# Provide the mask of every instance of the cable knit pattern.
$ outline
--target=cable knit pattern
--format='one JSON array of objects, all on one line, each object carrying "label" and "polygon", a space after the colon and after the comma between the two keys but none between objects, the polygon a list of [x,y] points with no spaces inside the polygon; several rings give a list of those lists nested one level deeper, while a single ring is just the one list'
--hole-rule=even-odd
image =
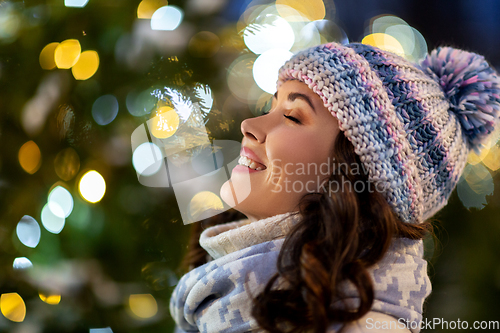
[{"label": "cable knit pattern", "polygon": [[[368,45],[354,43],[347,45],[331,43],[311,48],[296,54],[280,69],[278,87],[285,81],[296,79],[305,83],[322,98],[324,104],[338,121],[340,128],[351,142],[369,173],[369,179],[383,195],[403,222],[418,223],[431,217],[446,204],[465,166],[471,143],[485,138],[498,123],[500,103],[499,96],[499,81],[494,71],[482,62],[477,61],[466,52],[448,52],[446,56],[433,56],[439,60],[427,61],[436,73],[440,73],[440,66],[447,67],[440,82],[453,82],[454,95],[444,93],[443,88],[435,77],[423,72],[420,68],[401,57]],[[461,111],[459,119],[448,97],[461,95],[462,109],[469,106],[472,111]],[[466,59],[457,62],[459,78],[454,78],[450,63],[455,56],[466,54]],[[461,124],[477,124],[477,129],[468,129],[468,135]],[[480,99],[472,108],[470,101]],[[468,73],[465,68],[468,64],[473,67]],[[476,77],[472,76],[479,71],[476,67],[482,71]],[[475,118],[466,118],[473,113]]]},{"label": "cable knit pattern", "polygon": [[[298,220],[298,214],[285,214],[250,223],[246,220],[209,228],[203,232],[199,242],[216,259],[191,271],[181,278],[172,296],[170,303],[170,312],[177,324],[177,332],[203,332],[207,333],[234,332],[261,332],[251,314],[252,304],[252,297],[258,294],[276,272],[277,258],[286,235]],[[375,298],[372,310],[417,323],[421,322],[423,302],[430,292],[431,286],[427,274],[427,263],[423,258],[423,242],[406,239],[395,239],[390,249],[381,261],[369,269],[374,284]],[[357,291],[348,282],[341,286],[346,302],[357,302]],[[341,327],[333,323],[328,332],[334,332]],[[342,306],[340,301],[332,306]]]}]

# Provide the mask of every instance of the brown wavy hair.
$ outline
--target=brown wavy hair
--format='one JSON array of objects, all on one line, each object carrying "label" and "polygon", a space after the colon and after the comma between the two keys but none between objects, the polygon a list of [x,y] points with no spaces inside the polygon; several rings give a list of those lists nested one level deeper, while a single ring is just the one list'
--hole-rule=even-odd
[{"label": "brown wavy hair", "polygon": [[[345,184],[341,191],[335,191],[327,186],[328,190],[321,193],[309,193],[302,198],[299,204],[301,219],[286,238],[279,255],[277,263],[277,272],[270,280],[263,291],[254,298],[252,314],[262,329],[271,332],[306,332],[324,333],[331,323],[348,323],[361,318],[371,309],[374,298],[374,287],[368,272],[368,268],[381,260],[391,244],[394,237],[403,237],[413,239],[422,239],[431,229],[430,223],[410,224],[402,222],[393,211],[381,193],[375,190],[373,184],[369,184],[368,177],[353,146],[341,131],[335,141],[331,158],[339,168],[329,176],[327,184]],[[240,218],[242,215],[227,212],[195,226],[191,239],[191,250],[185,258],[184,264],[191,269],[206,262],[206,253],[198,244],[199,235],[204,227]],[[346,281],[351,282],[357,290],[359,301],[356,307],[342,306],[332,307],[334,302],[343,298],[340,284]],[[353,184],[358,184],[364,183],[363,191],[356,191]],[[278,278],[281,286],[287,287],[276,288]]]}]

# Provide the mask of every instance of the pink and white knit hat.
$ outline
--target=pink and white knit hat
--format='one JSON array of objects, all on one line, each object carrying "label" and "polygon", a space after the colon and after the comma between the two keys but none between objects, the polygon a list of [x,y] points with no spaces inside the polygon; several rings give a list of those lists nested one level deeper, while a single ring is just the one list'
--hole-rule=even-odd
[{"label": "pink and white knit hat", "polygon": [[431,217],[444,206],[456,185],[465,166],[471,149],[478,152],[498,124],[500,115],[500,80],[495,71],[480,55],[448,47],[439,48],[431,52],[420,65],[412,63],[399,56],[368,45],[358,44],[345,45],[331,43],[311,48],[296,54],[279,70],[278,88],[286,80],[301,80],[320,96],[331,114],[338,119],[340,128],[355,147],[355,151],[369,172],[369,179],[383,194],[403,222],[418,223]]}]

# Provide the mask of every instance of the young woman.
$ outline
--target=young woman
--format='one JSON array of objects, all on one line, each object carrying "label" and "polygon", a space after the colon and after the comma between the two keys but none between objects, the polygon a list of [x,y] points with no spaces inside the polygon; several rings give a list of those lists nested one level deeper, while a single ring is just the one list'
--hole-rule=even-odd
[{"label": "young woman", "polygon": [[[222,198],[247,217],[240,220],[226,213],[210,221],[214,226],[205,229],[199,238],[200,247],[195,245],[187,258],[193,269],[181,279],[171,298],[171,312],[180,332],[245,332],[249,331],[288,332],[420,331],[423,303],[431,290],[423,254],[422,239],[430,229],[428,220],[445,205],[461,174],[471,149],[478,151],[498,122],[500,111],[500,80],[484,58],[476,54],[450,48],[435,49],[420,65],[413,64],[394,54],[366,45],[328,43],[298,53],[282,67],[270,111],[259,117],[245,120],[241,127],[243,137],[240,162],[221,191]],[[239,201],[235,195],[248,179],[251,187],[248,197]]]}]

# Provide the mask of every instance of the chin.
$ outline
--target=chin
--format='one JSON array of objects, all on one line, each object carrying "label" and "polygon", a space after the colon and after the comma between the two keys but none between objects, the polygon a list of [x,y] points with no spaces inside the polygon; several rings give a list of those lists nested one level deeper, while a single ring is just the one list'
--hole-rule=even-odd
[{"label": "chin", "polygon": [[224,202],[228,205],[233,208],[235,208],[236,204],[235,196],[232,183],[231,180],[227,180],[222,186],[220,190],[220,196]]}]

